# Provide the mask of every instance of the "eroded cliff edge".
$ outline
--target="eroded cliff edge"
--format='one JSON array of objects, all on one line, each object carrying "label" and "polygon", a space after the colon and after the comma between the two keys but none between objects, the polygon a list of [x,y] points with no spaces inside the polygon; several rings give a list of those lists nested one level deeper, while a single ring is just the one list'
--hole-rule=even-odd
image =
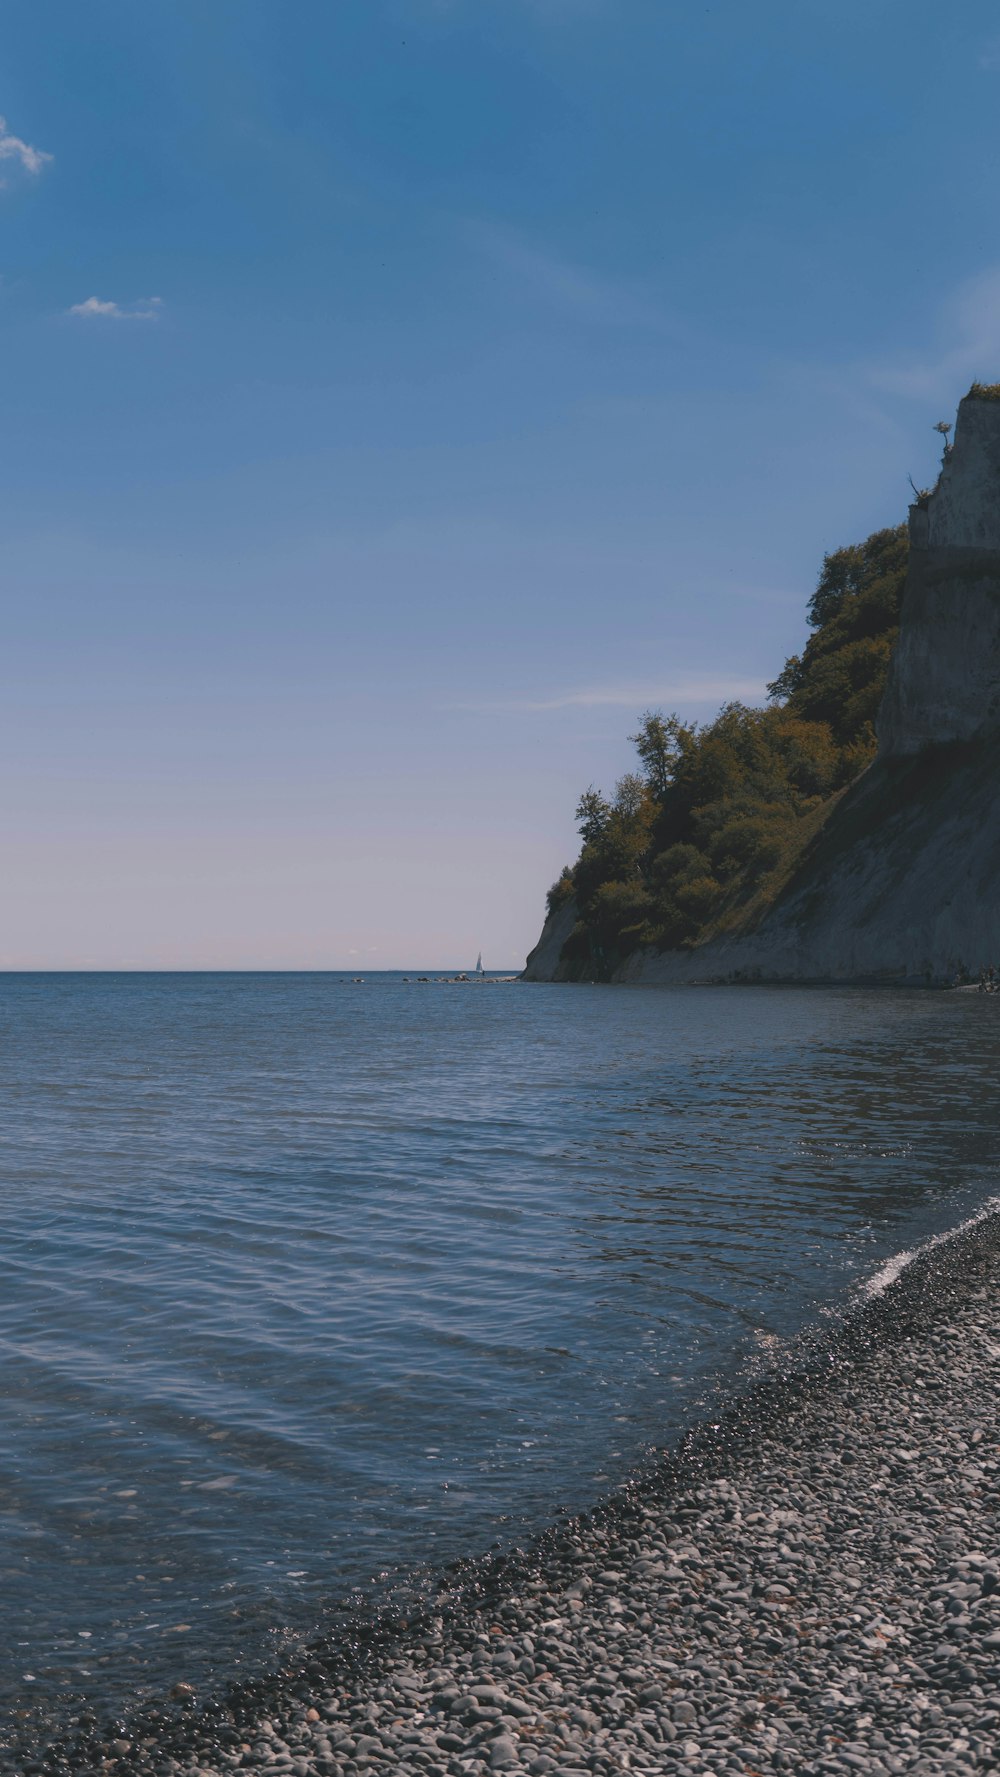
[{"label": "eroded cliff edge", "polygon": [[[1000,958],[1000,460],[1000,401],[974,391],[960,404],[956,433],[936,488],[909,509],[910,557],[898,639],[878,720],[879,751],[874,763],[837,802],[774,901],[732,933],[680,951],[637,950],[614,972],[614,979],[651,983],[731,980],[944,983]],[[578,979],[580,970],[560,954],[576,915],[571,902],[549,919],[524,971],[528,980]]]}]

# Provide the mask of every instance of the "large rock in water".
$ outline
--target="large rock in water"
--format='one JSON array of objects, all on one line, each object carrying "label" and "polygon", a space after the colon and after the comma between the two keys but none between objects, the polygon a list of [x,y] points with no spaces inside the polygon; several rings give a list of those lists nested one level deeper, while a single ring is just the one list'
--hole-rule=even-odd
[{"label": "large rock in water", "polygon": [[[873,764],[839,801],[778,898],[754,926],[686,952],[636,952],[619,970],[619,979],[656,983],[722,980],[943,983],[1000,960],[1000,465],[1000,401],[969,395],[960,405],[955,441],[935,490],[910,509],[911,554],[896,648],[878,721],[879,753]],[[528,979],[567,979],[575,972],[557,959],[569,910],[562,909],[559,932],[550,920],[527,964]]]}]

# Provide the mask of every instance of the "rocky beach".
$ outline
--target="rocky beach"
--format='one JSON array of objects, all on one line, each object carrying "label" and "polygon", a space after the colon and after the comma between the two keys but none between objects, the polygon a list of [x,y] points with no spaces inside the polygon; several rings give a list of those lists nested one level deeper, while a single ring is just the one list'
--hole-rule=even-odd
[{"label": "rocky beach", "polygon": [[1000,1219],[994,1213],[919,1254],[832,1333],[816,1334],[778,1362],[728,1412],[584,1519],[565,1520],[528,1549],[452,1572],[420,1615],[318,1645],[299,1668],[205,1706],[182,1690],[169,1707],[110,1729],[93,1724],[48,1752],[9,1748],[10,1771],[213,1777],[238,1769],[301,1777],[352,1777],[361,1772],[448,1777],[507,1771],[607,1777],[619,1772],[943,1773],[995,1769],[1000,1710]]}]

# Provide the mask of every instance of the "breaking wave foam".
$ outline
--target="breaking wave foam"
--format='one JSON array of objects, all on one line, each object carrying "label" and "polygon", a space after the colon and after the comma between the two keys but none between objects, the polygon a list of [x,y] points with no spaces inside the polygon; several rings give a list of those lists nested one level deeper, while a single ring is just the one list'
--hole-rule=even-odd
[{"label": "breaking wave foam", "polygon": [[911,1248],[904,1249],[893,1255],[868,1279],[861,1286],[861,1295],[868,1300],[873,1300],[884,1294],[911,1263],[924,1254],[950,1242],[984,1221],[1000,1212],[1000,1196],[993,1196],[973,1214],[953,1227],[940,1232]]}]

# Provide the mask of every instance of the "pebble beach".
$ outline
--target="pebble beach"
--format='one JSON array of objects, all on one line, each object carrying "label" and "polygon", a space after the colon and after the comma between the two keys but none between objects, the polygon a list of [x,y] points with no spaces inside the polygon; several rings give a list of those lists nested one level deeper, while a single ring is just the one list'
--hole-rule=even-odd
[{"label": "pebble beach", "polygon": [[1000,1219],[992,1215],[916,1258],[876,1297],[784,1368],[760,1379],[718,1424],[703,1427],[676,1452],[584,1519],[565,1520],[529,1549],[451,1573],[419,1617],[318,1645],[299,1668],[206,1705],[181,1690],[168,1707],[112,1728],[93,1723],[48,1752],[21,1747],[11,1771],[212,1777],[240,1769],[301,1777],[353,1777],[360,1772],[432,1777],[499,1772],[605,1776],[621,1772],[941,1773],[996,1769],[1000,1704]]}]

